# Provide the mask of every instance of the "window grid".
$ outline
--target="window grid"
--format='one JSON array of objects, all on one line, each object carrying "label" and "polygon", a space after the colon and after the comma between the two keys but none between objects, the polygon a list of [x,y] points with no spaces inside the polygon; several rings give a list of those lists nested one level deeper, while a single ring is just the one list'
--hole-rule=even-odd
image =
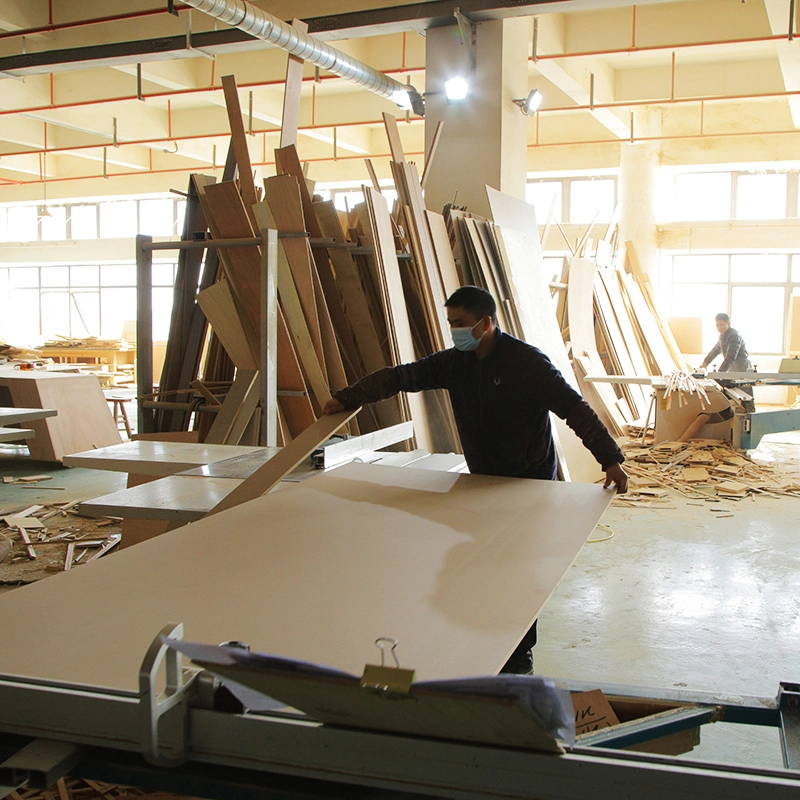
[{"label": "window grid", "polygon": [[[670,315],[682,315],[682,309],[674,306],[676,294],[698,287],[707,286],[724,288],[726,303],[725,308],[706,308],[703,314],[704,325],[709,326],[716,313],[723,311],[731,315],[733,327],[738,327],[732,311],[735,290],[783,289],[783,302],[780,311],[780,322],[782,334],[779,348],[767,350],[750,350],[751,354],[760,355],[784,355],[789,345],[787,323],[789,318],[791,298],[792,294],[800,294],[800,271],[795,266],[794,275],[792,268],[800,259],[800,253],[776,254],[747,254],[753,256],[768,256],[775,261],[779,259],[784,260],[786,268],[784,280],[766,281],[757,275],[751,280],[733,280],[732,275],[734,258],[743,254],[735,253],[706,253],[692,256],[696,259],[711,258],[718,260],[724,258],[727,262],[725,279],[705,278],[696,281],[674,280],[676,268],[676,260],[689,255],[685,253],[664,254],[662,264],[667,268],[662,270],[661,283],[661,295],[669,300]],[[748,342],[747,330],[741,330],[746,342]],[[775,322],[774,318],[770,318],[769,322]]]},{"label": "window grid", "polygon": [[739,170],[722,172],[676,172],[673,177],[672,190],[672,201],[673,211],[671,215],[671,222],[720,221],[715,217],[690,217],[682,216],[678,210],[681,206],[678,187],[679,179],[683,176],[700,175],[727,176],[730,189],[730,206],[727,219],[747,221],[753,219],[766,219],[761,217],[740,216],[737,212],[739,195],[742,190],[740,186],[740,178],[761,175],[781,175],[786,176],[786,193],[784,210],[777,217],[767,217],[771,219],[788,219],[797,218],[799,213],[798,202],[800,179],[800,170],[771,170],[763,172]]},{"label": "window grid", "polygon": [[[68,331],[57,331],[62,335],[78,338],[93,336],[101,337],[101,328],[104,317],[103,297],[105,292],[123,290],[136,291],[136,283],[132,282],[110,285],[104,285],[102,275],[103,267],[132,269],[135,275],[135,262],[108,264],[52,264],[24,265],[5,267],[0,271],[0,294],[7,307],[11,307],[13,292],[37,291],[38,295],[38,318],[36,326],[39,337],[45,336],[43,322],[46,299],[42,295],[65,295],[69,298]],[[75,312],[72,295],[97,294],[97,329],[85,331],[79,314]],[[159,269],[163,279],[153,288],[160,291],[173,289],[177,265],[176,261],[156,261],[153,266]],[[69,271],[66,284],[55,286],[50,282],[42,280],[42,270],[63,267]],[[96,267],[98,277],[97,281],[90,284],[82,282],[73,283],[72,268]],[[25,270],[30,274],[35,272],[37,280],[27,280],[24,286],[14,286],[14,270]],[[169,319],[164,320],[154,320],[154,324],[168,329]],[[171,270],[171,282],[167,283],[165,269]]]},{"label": "window grid", "polygon": [[[66,241],[73,241],[72,208],[93,208],[95,213],[95,235],[89,239],[103,239],[100,218],[100,203],[106,203],[130,201],[126,198],[115,197],[93,203],[80,202],[60,204],[54,203],[48,204],[48,208],[52,211],[64,208],[66,215]],[[21,205],[0,207],[0,242],[6,243],[16,243],[24,241],[50,241],[43,237],[41,217],[36,221],[37,239],[14,239],[14,226],[8,224],[8,216],[11,209],[16,208],[36,208],[38,213],[38,209],[42,206]],[[133,201],[136,205],[134,210],[136,217],[135,229],[137,233],[148,233],[143,231],[141,221],[142,217],[140,203],[147,200],[156,199],[169,199],[172,205],[172,230],[175,235],[180,235],[182,218],[185,205],[185,200],[173,198],[153,197],[155,198],[140,198]],[[83,237],[80,241],[89,240]]]},{"label": "window grid", "polygon": [[[619,184],[617,175],[583,175],[579,176],[527,179],[527,185],[530,197],[530,191],[537,186],[547,187],[558,183],[561,187],[561,201],[560,216],[555,212],[554,218],[561,223],[588,224],[592,220],[579,220],[575,221],[571,219],[573,184],[584,184],[596,181],[607,182],[613,182],[613,200],[609,207],[598,209],[599,213],[597,217],[598,224],[611,219],[616,205],[619,201]],[[541,219],[537,218],[537,223],[543,227],[547,222],[546,218]],[[529,198],[528,203],[536,204]]]}]

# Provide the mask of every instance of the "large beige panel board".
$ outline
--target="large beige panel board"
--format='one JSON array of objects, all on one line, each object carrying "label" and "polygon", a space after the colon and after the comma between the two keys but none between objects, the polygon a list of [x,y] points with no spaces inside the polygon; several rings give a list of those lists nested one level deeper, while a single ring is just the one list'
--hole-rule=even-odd
[{"label": "large beige panel board", "polygon": [[235,639],[248,642],[254,650],[326,664],[358,674],[375,658],[374,638],[384,635],[398,638],[400,663],[416,669],[418,679],[449,678],[496,673],[529,627],[611,501],[614,493],[595,486],[351,464],[143,543],[112,556],[0,596],[0,641],[17,643],[0,649],[0,673],[138,692],[138,666],[156,633],[169,621],[184,622],[186,639],[213,643]]},{"label": "large beige panel board", "polygon": [[523,200],[499,191],[487,185],[486,191],[494,222],[502,228],[517,231],[539,239],[538,223],[536,218],[535,207]]},{"label": "large beige panel board", "polygon": [[72,453],[121,443],[121,438],[97,378],[92,375],[64,375],[41,373],[26,375],[17,371],[13,376],[3,375],[0,381],[8,386],[14,405],[19,407],[55,409],[58,415],[39,420],[32,420],[28,427],[35,431],[35,438],[29,442],[30,455],[34,460],[61,461],[64,456]]},{"label": "large beige panel board", "polygon": [[[505,250],[505,258],[512,295],[516,297],[525,340],[543,351],[560,371],[568,383],[578,392],[579,387],[566,351],[555,314],[549,287],[549,281],[542,268],[541,249],[537,235],[529,235],[513,230],[503,230],[498,239]],[[603,476],[600,466],[573,431],[558,416],[550,414],[566,461],[570,481],[595,482]]]},{"label": "large beige panel board", "polygon": [[[703,352],[702,336],[703,328],[703,317],[668,317],[667,322],[669,327],[682,354],[698,354]],[[800,323],[800,301],[797,305],[798,313],[798,323]],[[797,334],[800,335],[800,327]]]}]

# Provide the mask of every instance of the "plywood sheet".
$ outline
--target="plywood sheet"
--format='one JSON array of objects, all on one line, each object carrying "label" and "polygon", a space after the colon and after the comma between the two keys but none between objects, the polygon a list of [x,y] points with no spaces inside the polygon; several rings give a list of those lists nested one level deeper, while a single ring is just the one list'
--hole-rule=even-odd
[{"label": "plywood sheet", "polygon": [[[0,674],[108,687],[133,693],[138,691],[138,666],[156,633],[170,620],[184,622],[186,639],[211,643],[235,639],[247,641],[254,650],[327,664],[357,674],[376,657],[373,641],[378,635],[398,638],[401,663],[416,669],[418,679],[451,678],[496,673],[527,630],[612,499],[614,493],[595,486],[447,473],[353,464],[287,488],[98,561],[0,596],[0,640],[25,646],[0,648]],[[111,605],[115,613],[97,613]],[[552,520],[560,520],[556,536]]]},{"label": "plywood sheet", "polygon": [[505,230],[513,230],[539,239],[539,230],[534,206],[521,199],[517,198],[486,185],[486,191],[493,219],[495,223]]}]

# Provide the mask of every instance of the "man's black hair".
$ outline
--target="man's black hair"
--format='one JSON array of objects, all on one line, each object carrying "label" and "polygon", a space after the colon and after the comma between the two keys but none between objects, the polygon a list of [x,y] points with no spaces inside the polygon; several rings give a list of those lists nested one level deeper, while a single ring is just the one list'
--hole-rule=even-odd
[{"label": "man's black hair", "polygon": [[480,287],[468,285],[458,289],[445,301],[445,306],[451,308],[461,308],[479,318],[489,316],[496,323],[496,304],[494,299],[488,291]]},{"label": "man's black hair", "polygon": [[715,318],[716,321],[722,321],[728,324],[730,324],[730,318],[728,314],[724,313],[718,313]]}]

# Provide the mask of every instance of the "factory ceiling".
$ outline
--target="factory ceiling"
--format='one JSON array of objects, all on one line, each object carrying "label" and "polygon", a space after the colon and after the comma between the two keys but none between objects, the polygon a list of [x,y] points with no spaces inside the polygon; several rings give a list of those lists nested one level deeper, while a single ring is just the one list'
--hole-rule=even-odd
[{"label": "factory ceiling", "polygon": [[[544,92],[542,111],[528,123],[531,161],[564,148],[618,148],[623,142],[700,143],[704,147],[749,136],[768,143],[792,141],[800,124],[800,47],[790,31],[790,0],[654,0],[633,4],[616,0],[545,0],[538,2],[479,0],[372,3],[368,0],[259,0],[257,5],[282,19],[300,18],[309,24],[309,32],[390,76],[425,91],[425,31],[431,27],[453,23],[456,6],[474,22],[513,17],[530,28],[529,86]],[[49,198],[109,194],[185,185],[187,173],[220,169],[224,163],[229,130],[220,79],[225,74],[236,75],[254,165],[267,175],[274,171],[272,152],[279,137],[287,54],[176,1],[131,0],[123,6],[92,0],[5,0],[0,9],[0,202],[37,199],[46,181]],[[313,176],[321,180],[366,178],[363,158],[385,161],[389,152],[380,122],[383,110],[405,115],[389,101],[307,64],[304,76],[298,145],[301,158],[311,164]],[[400,128],[410,159],[424,159],[424,120],[409,114]]]}]

